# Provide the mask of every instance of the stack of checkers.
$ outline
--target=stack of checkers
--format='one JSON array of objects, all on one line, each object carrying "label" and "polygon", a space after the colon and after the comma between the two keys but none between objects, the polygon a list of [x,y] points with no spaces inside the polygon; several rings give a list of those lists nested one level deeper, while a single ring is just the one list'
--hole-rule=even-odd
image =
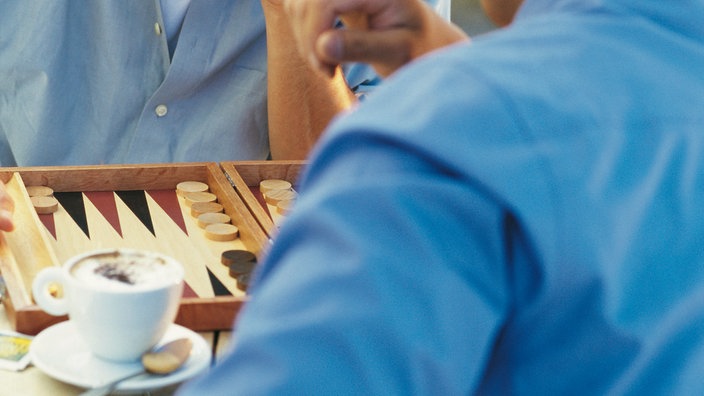
[{"label": "stack of checkers", "polygon": [[48,214],[56,212],[59,206],[58,200],[53,196],[54,192],[53,189],[47,186],[28,186],[26,189],[32,204],[38,214]]},{"label": "stack of checkers", "polygon": [[267,204],[275,206],[277,213],[283,215],[287,214],[290,210],[297,197],[296,191],[292,188],[292,184],[286,180],[274,179],[265,179],[260,182],[259,188]]},{"label": "stack of checkers", "polygon": [[217,202],[217,196],[209,191],[209,187],[206,183],[195,181],[186,181],[178,184],[176,188],[177,194],[183,197],[186,205],[190,208],[192,216],[196,219],[199,226],[204,229],[205,235],[208,239],[216,241],[228,241],[236,239],[239,235],[239,231],[237,227],[231,223],[231,219],[229,215],[225,214],[223,205]]},{"label": "stack of checkers", "polygon": [[251,275],[257,263],[257,258],[252,252],[245,250],[229,250],[222,253],[221,260],[222,264],[228,267],[230,276],[236,279],[238,289],[246,292],[249,285]]}]

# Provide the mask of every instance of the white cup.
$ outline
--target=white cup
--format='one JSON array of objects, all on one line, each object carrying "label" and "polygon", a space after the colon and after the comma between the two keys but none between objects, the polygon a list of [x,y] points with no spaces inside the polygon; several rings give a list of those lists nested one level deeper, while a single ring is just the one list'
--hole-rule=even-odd
[{"label": "white cup", "polygon": [[[118,362],[136,361],[147,351],[158,343],[175,319],[182,294],[184,273],[182,265],[174,259],[159,253],[129,249],[110,249],[93,251],[73,257],[62,266],[43,269],[34,279],[32,288],[35,301],[47,313],[58,316],[67,314],[91,352],[98,357]],[[63,291],[63,296],[54,296],[55,285],[59,285]]]}]

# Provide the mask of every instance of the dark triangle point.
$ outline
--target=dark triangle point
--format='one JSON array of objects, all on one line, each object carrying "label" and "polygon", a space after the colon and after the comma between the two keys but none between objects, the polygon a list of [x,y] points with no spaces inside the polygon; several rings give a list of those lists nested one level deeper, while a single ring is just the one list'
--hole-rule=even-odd
[{"label": "dark triangle point", "polygon": [[131,190],[127,191],[117,191],[115,192],[118,196],[151,233],[156,236],[151,216],[149,210],[146,195],[144,190]]},{"label": "dark triangle point", "polygon": [[223,284],[211,271],[208,267],[208,273],[215,296],[231,296],[232,294]]},{"label": "dark triangle point", "polygon": [[85,210],[85,206],[82,192],[55,192],[54,196],[78,226],[82,229],[86,236],[90,239],[90,235]]}]

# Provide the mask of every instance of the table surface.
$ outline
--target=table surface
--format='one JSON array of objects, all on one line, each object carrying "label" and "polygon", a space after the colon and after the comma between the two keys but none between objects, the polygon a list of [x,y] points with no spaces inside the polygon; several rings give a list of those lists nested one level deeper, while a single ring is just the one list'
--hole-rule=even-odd
[{"label": "table surface", "polygon": [[[52,378],[45,374],[30,364],[25,370],[18,372],[0,369],[0,396],[33,395],[72,396],[81,394],[85,389],[66,384]],[[230,341],[231,331],[220,331],[218,332],[203,332],[199,333],[214,347],[214,353],[215,359],[224,353]],[[12,330],[11,326],[8,320],[4,307],[0,304],[0,329],[5,330]],[[152,396],[161,396],[172,395],[178,386],[172,386],[167,388],[146,393]]]}]

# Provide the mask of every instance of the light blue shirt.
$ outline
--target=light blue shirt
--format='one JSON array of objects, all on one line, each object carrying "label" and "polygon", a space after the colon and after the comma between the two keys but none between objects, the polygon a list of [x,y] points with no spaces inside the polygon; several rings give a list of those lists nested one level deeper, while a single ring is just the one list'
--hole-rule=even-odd
[{"label": "light blue shirt", "polygon": [[[113,163],[143,163],[264,159],[269,155],[266,97],[266,59],[265,24],[260,0],[193,0],[185,13],[172,60],[169,52],[159,0],[111,0],[89,1],[49,0],[2,1],[0,8],[0,166],[61,165]],[[349,84],[353,89],[373,81],[374,77],[368,69],[361,73],[350,71]],[[450,1],[439,0],[438,8]]]},{"label": "light blue shirt", "polygon": [[161,10],[164,30],[166,34],[170,54],[172,55],[177,43],[183,21],[191,0],[160,0]]},{"label": "light blue shirt", "polygon": [[234,350],[204,377],[183,390],[187,395],[457,395],[478,394],[501,395],[704,395],[704,66],[704,3],[700,1],[620,0],[527,0],[514,25],[430,56],[388,79],[356,112],[339,119],[325,136],[299,189],[300,199],[280,231],[251,288],[253,295],[236,322]]}]

